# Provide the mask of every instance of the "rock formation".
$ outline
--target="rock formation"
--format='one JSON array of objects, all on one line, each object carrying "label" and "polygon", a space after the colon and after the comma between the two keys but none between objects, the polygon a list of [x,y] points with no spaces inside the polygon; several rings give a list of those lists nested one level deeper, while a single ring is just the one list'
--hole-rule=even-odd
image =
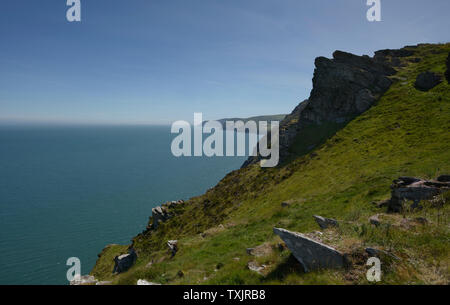
[{"label": "rock formation", "polygon": [[[396,73],[392,63],[392,59],[412,55],[414,51],[401,49],[403,50],[385,50],[377,52],[374,58],[367,56],[359,56],[340,51],[335,51],[332,59],[321,57],[316,58],[313,82],[313,88],[308,99],[300,103],[280,124],[280,133],[279,140],[281,161],[287,158],[290,154],[289,150],[297,135],[301,136],[302,131],[307,127],[330,123],[344,124],[369,109],[388,89],[392,83],[389,77]],[[259,161],[260,157],[251,157],[242,165],[244,167]]]},{"label": "rock formation", "polygon": [[295,257],[301,264],[306,272],[313,270],[328,268],[339,268],[344,267],[348,264],[344,255],[335,249],[309,238],[302,234],[275,227],[273,232],[281,237]]},{"label": "rock formation", "polygon": [[174,257],[178,250],[178,241],[176,240],[170,240],[167,242],[167,246],[168,246],[171,253],[171,256]]},{"label": "rock formation", "polygon": [[338,225],[338,221],[334,219],[326,218],[325,218],[321,216],[315,215],[313,216],[317,223],[320,227],[322,229],[326,229],[330,227],[337,227]]},{"label": "rock formation", "polygon": [[428,71],[419,74],[416,79],[415,86],[416,89],[423,91],[427,91],[433,88],[438,85],[442,82],[442,76],[439,74],[434,72]]},{"label": "rock formation", "polygon": [[113,271],[113,273],[121,273],[126,271],[133,266],[137,258],[136,251],[135,253],[134,249],[130,248],[128,254],[123,254],[115,257],[114,259],[115,265]]},{"label": "rock formation", "polygon": [[158,226],[160,222],[165,222],[172,217],[173,217],[173,210],[176,206],[184,203],[183,199],[177,201],[173,201],[165,203],[161,206],[158,206],[152,209],[151,224],[147,229],[157,229]]},{"label": "rock formation", "polygon": [[[391,186],[391,198],[388,204],[388,210],[391,212],[400,212],[403,208],[403,201],[408,200],[414,201],[413,208],[417,207],[421,200],[431,200],[435,196],[441,194],[442,192],[450,190],[450,182],[445,182],[430,180],[425,180],[413,177],[400,177],[399,179],[395,180]],[[446,175],[437,178],[445,181]]]}]

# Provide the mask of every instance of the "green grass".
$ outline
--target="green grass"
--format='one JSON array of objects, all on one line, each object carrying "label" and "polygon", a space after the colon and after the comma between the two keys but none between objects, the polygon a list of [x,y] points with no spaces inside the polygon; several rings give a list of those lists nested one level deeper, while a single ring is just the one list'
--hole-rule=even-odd
[{"label": "green grass", "polygon": [[[160,226],[157,231],[140,234],[132,242],[139,256],[136,265],[124,274],[113,276],[110,271],[113,267],[111,257],[122,252],[123,248],[110,248],[106,255],[102,255],[92,273],[98,278],[120,284],[134,284],[140,278],[165,284],[366,284],[364,247],[371,246],[392,251],[400,260],[384,258],[382,284],[410,284],[449,283],[449,271],[450,235],[448,221],[448,204],[439,210],[426,204],[421,212],[407,212],[403,215],[391,215],[383,226],[373,227],[368,224],[368,217],[380,212],[371,202],[389,198],[391,181],[402,175],[434,178],[440,174],[450,173],[450,85],[445,81],[428,92],[417,91],[414,87],[415,78],[421,72],[430,70],[444,74],[446,58],[450,50],[450,44],[439,45],[423,45],[417,48],[414,57],[421,57],[420,63],[411,63],[407,58],[401,59],[406,65],[393,77],[394,83],[375,106],[336,132],[338,126],[324,126],[317,143],[312,136],[297,140],[293,150],[298,157],[277,168],[264,169],[256,165],[230,173],[214,188],[203,195],[190,200],[178,211],[178,215]],[[274,226],[300,232],[311,232],[319,229],[312,218],[314,214],[339,219],[342,224],[338,230],[329,232],[333,245],[351,254],[354,267],[348,270],[325,270],[304,274],[288,251],[275,250],[271,256],[256,259],[270,266],[270,272],[264,277],[246,269],[247,263],[255,258],[246,254],[246,249],[268,242],[274,245],[282,241],[271,232]],[[405,229],[400,224],[403,218],[414,218],[422,215],[431,221],[428,225]],[[166,244],[169,239],[179,239],[179,252],[171,259]],[[304,149],[314,144],[315,148],[309,155]],[[281,207],[282,200],[291,202],[288,208]],[[180,269],[185,276],[177,275]],[[199,235],[207,231],[205,238]]]}]

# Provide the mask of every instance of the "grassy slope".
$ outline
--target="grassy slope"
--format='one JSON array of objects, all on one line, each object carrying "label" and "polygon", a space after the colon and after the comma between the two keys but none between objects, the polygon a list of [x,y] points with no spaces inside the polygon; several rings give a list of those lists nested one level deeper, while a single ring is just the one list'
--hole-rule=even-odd
[{"label": "grassy slope", "polygon": [[[138,252],[139,258],[135,266],[123,275],[111,276],[113,266],[111,257],[118,253],[116,248],[107,249],[91,273],[103,280],[110,279],[119,284],[135,284],[138,277],[159,283],[188,284],[290,284],[365,283],[364,246],[374,246],[390,250],[402,260],[383,259],[383,283],[449,283],[450,244],[447,206],[440,210],[428,207],[416,214],[392,215],[384,222],[394,224],[377,227],[368,226],[367,217],[383,211],[371,205],[371,201],[389,198],[391,180],[403,175],[433,178],[440,174],[450,173],[450,86],[445,81],[428,92],[417,91],[413,86],[416,75],[426,69],[444,74],[446,58],[450,50],[450,44],[442,45],[425,45],[418,48],[414,57],[422,58],[420,63],[409,63],[394,76],[395,83],[374,107],[354,120],[310,154],[301,156],[280,168],[262,169],[257,165],[230,173],[216,187],[200,197],[193,198],[179,211],[179,215],[161,226],[156,233],[141,234],[134,239],[134,246]],[[288,251],[274,250],[270,256],[255,259],[271,266],[265,278],[246,268],[247,262],[256,258],[246,255],[246,248],[268,242],[274,245],[281,241],[271,232],[274,225],[303,233],[319,230],[313,219],[314,214],[339,219],[342,224],[338,230],[327,232],[329,243],[351,254],[355,266],[350,270],[327,270],[304,274]],[[432,222],[428,225],[405,229],[397,225],[403,217],[415,217],[424,215]],[[174,258],[170,259],[165,244],[168,239],[179,239],[179,250]],[[291,203],[287,209],[280,206],[283,200]],[[185,274],[181,277],[176,274],[181,270]]]}]

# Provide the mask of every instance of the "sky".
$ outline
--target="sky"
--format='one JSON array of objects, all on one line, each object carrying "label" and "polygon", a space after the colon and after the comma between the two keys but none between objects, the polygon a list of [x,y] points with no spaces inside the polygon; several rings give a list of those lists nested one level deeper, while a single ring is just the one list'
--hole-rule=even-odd
[{"label": "sky", "polygon": [[202,112],[205,119],[288,113],[300,102],[308,97],[311,90],[315,56],[330,56],[337,49],[361,55],[371,55],[377,50],[421,43],[450,42],[450,0],[381,0],[381,22],[370,22],[365,18],[368,7],[365,0],[102,0],[81,0],[81,22],[68,22],[66,18],[66,0],[2,0],[0,6],[0,122],[26,122],[124,124],[164,124],[179,120],[193,120],[193,112]]}]

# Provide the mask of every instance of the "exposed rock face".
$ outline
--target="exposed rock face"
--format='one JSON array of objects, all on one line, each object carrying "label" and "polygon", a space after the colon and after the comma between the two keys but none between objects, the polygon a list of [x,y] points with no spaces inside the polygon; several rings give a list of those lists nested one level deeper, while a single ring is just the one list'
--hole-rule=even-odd
[{"label": "exposed rock face", "polygon": [[161,206],[156,207],[152,209],[152,222],[151,226],[146,229],[157,229],[158,226],[160,222],[165,222],[169,219],[174,216],[173,210],[176,206],[184,203],[183,199],[177,201],[173,201],[165,203]]},{"label": "exposed rock face", "polygon": [[311,239],[302,234],[279,228],[274,228],[274,233],[280,236],[292,252],[296,259],[300,262],[303,267],[305,272],[308,272],[312,270],[327,268],[338,268],[345,267],[347,263],[344,255],[335,249],[333,248]]},{"label": "exposed rock face", "polygon": [[404,200],[410,200],[414,202],[413,207],[417,207],[421,200],[431,200],[435,196],[440,194],[445,191],[450,190],[450,182],[444,182],[429,180],[424,180],[419,178],[411,177],[400,177],[399,179],[395,180],[391,186],[391,199],[388,206],[388,210],[392,212],[400,212],[403,208],[402,204]]},{"label": "exposed rock face", "polygon": [[[375,59],[368,56],[359,56],[340,51],[334,51],[332,60],[322,57],[316,58],[313,82],[313,88],[308,99],[299,104],[280,124],[280,133],[279,140],[281,161],[287,158],[290,154],[289,149],[296,137],[301,135],[303,129],[312,125],[320,125],[324,123],[345,123],[369,109],[388,89],[393,82],[387,77],[393,75],[397,72],[392,66],[391,60],[392,56],[410,56],[414,52],[409,50],[385,50],[379,52]],[[250,157],[243,165],[243,167],[255,163],[261,159],[257,157]]]},{"label": "exposed rock face", "polygon": [[415,84],[416,89],[423,91],[427,91],[433,88],[438,85],[442,82],[442,76],[439,74],[434,72],[428,71],[426,72],[420,73],[417,77]]},{"label": "exposed rock face", "polygon": [[131,247],[128,254],[123,254],[115,257],[114,260],[115,264],[114,268],[113,273],[121,273],[126,271],[132,267],[135,262],[137,258],[136,252]]},{"label": "exposed rock face", "polygon": [[338,221],[334,219],[327,218],[321,217],[323,216],[314,215],[314,218],[321,229],[326,229],[330,227],[337,227],[338,225]]},{"label": "exposed rock face", "polygon": [[[399,50],[388,49],[382,50],[375,52],[374,58],[376,61],[391,65],[392,66],[397,67],[401,66],[401,62],[399,58],[406,57],[408,57],[414,55],[414,51],[410,49],[404,48],[402,49],[397,49]],[[413,58],[412,61],[417,62],[421,60],[418,58]],[[413,47],[408,47],[411,48],[415,48]]]}]

